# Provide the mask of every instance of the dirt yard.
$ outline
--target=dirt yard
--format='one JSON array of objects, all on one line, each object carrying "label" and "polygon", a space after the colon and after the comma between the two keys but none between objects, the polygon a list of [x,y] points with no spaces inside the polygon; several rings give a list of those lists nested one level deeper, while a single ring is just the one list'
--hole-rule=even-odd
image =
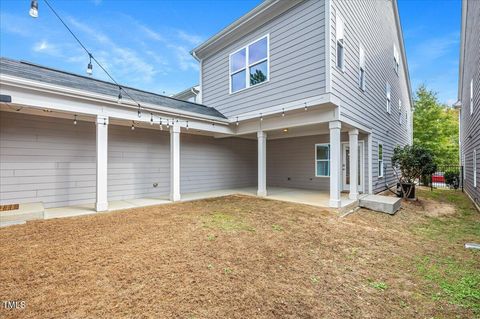
[{"label": "dirt yard", "polygon": [[[0,229],[0,302],[0,318],[424,318],[480,318],[480,252],[463,249],[463,243],[471,241],[480,242],[480,216],[460,192],[440,191],[434,192],[420,191],[421,202],[404,204],[404,208],[394,216],[361,210],[342,218],[325,209],[242,196],[234,196],[73,218],[39,221]],[[12,300],[26,302],[25,309],[5,310],[3,302]]]}]

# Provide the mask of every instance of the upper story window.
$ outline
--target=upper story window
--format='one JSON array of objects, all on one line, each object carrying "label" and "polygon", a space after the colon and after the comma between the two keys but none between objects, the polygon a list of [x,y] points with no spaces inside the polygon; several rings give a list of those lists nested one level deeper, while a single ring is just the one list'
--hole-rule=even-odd
[{"label": "upper story window", "polygon": [[365,72],[366,67],[365,58],[365,52],[363,48],[364,47],[360,47],[359,52],[359,86],[361,90],[365,91],[366,71]]},{"label": "upper story window", "polygon": [[330,176],[330,145],[328,144],[316,144],[316,176],[319,177],[326,177]]},{"label": "upper story window", "polygon": [[403,124],[403,113],[402,106],[402,102],[399,98],[398,104],[399,112],[399,124]]},{"label": "upper story window", "polygon": [[477,153],[475,148],[473,151],[473,162],[472,160],[473,168],[473,186],[476,187],[477,187]]},{"label": "upper story window", "polygon": [[473,79],[471,79],[470,86],[470,114],[473,114]]},{"label": "upper story window", "polygon": [[269,37],[268,35],[238,50],[230,55],[230,94],[261,83],[269,80]]},{"label": "upper story window", "polygon": [[337,63],[337,67],[343,71],[344,69],[344,23],[342,18],[338,15],[337,14],[336,23],[336,41]]},{"label": "upper story window", "polygon": [[386,83],[386,109],[387,113],[390,113],[391,111],[391,87],[389,83]]},{"label": "upper story window", "polygon": [[393,53],[394,61],[394,69],[397,75],[398,75],[399,70],[400,58],[399,51],[398,51],[396,46],[394,43],[394,55]]},{"label": "upper story window", "polygon": [[384,175],[384,167],[383,150],[383,144],[380,144],[379,142],[378,149],[378,177],[383,177]]}]

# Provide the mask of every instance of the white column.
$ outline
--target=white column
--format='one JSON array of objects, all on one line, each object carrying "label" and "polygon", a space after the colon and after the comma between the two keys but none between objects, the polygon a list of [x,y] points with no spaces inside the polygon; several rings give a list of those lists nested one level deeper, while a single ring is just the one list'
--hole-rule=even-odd
[{"label": "white column", "polygon": [[334,207],[336,208],[341,207],[341,200],[340,195],[341,189],[341,121],[333,121],[329,122],[330,136],[330,207]]},{"label": "white column", "polygon": [[368,194],[373,194],[373,159],[372,140],[372,133],[369,133],[368,136],[368,142],[367,140],[368,146]]},{"label": "white column", "polygon": [[98,115],[96,122],[96,212],[104,211],[108,211],[108,200],[107,196],[108,172],[107,168],[108,160],[108,117]]},{"label": "white column", "polygon": [[170,180],[170,201],[179,201],[181,197],[180,194],[180,124],[176,123],[170,127],[170,173],[171,171]]},{"label": "white column", "polygon": [[350,189],[349,198],[355,200],[359,199],[358,198],[358,158],[358,136],[359,132],[358,129],[351,129],[349,132],[349,142],[350,160],[349,167],[350,165],[350,170],[349,174],[350,178]]},{"label": "white column", "polygon": [[267,134],[262,131],[257,131],[258,145],[258,185],[257,196],[263,197],[267,195],[266,182],[266,148]]}]

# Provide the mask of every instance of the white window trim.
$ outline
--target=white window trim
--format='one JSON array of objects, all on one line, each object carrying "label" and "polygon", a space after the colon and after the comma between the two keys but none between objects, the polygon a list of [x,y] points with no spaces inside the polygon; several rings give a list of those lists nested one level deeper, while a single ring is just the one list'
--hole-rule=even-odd
[{"label": "white window trim", "polygon": [[[379,143],[378,146],[377,153],[378,161],[378,165],[380,168],[378,175],[379,178],[383,178],[384,176],[384,164],[385,150],[383,144],[384,143]],[[382,149],[382,159],[380,159],[380,146]],[[381,162],[381,166],[380,164]]]},{"label": "white window trim", "polygon": [[[318,175],[318,170],[317,172],[318,167],[317,166],[317,162],[321,161],[324,162],[328,162],[329,168],[329,173],[330,171],[330,163],[331,159],[330,157],[326,160],[318,160],[317,157],[317,147],[320,146],[326,146],[330,148],[330,144],[328,143],[318,143],[320,144],[315,144],[315,153],[314,157],[315,161],[314,160],[315,166],[315,177],[319,177],[328,178],[331,176],[329,175]],[[329,152],[329,157],[330,155],[330,150]]]},{"label": "white window trim", "polygon": [[[229,61],[228,59],[229,67],[229,94],[235,94],[243,91],[248,89],[252,87],[256,87],[263,84],[270,82],[270,34],[266,34],[249,43],[233,52],[229,54]],[[267,38],[267,57],[252,64],[249,64],[249,51],[248,47],[258,41],[264,39],[262,38]],[[267,60],[267,79],[260,83],[254,85],[250,85],[249,67],[263,62]],[[245,60],[245,68],[240,69],[232,73],[231,66],[231,56],[244,49],[246,53]],[[246,84],[245,88],[232,92],[232,75],[242,71],[245,70],[246,76]]]},{"label": "white window trim", "polygon": [[473,187],[477,187],[477,152],[475,148],[473,151],[472,165],[473,167]]},{"label": "white window trim", "polygon": [[473,113],[473,79],[471,79],[470,86],[470,100],[469,98],[470,104],[470,115],[474,114]]},{"label": "white window trim", "polygon": [[387,113],[391,114],[391,87],[389,83],[387,82],[385,87],[386,91],[386,98],[387,102],[386,109]]},{"label": "white window trim", "polygon": [[398,103],[399,111],[399,124],[403,124],[403,117],[402,102],[400,98],[398,102],[399,104]]},{"label": "white window trim", "polygon": [[[366,57],[364,48],[361,45],[359,48],[359,87],[364,93],[366,89]],[[363,82],[362,79],[362,70],[363,72]]]},{"label": "white window trim", "polygon": [[399,73],[399,69],[400,61],[399,52],[395,44],[394,45],[394,68],[395,72],[397,75],[397,77]]},{"label": "white window trim", "polygon": [[[336,65],[337,69],[344,73],[345,69],[345,23],[343,18],[338,14],[337,13],[336,20],[336,26],[335,24],[336,31],[335,45]],[[339,66],[338,45],[342,46],[343,52],[342,57],[342,63],[341,67]],[[340,38],[344,41],[339,41],[339,28],[340,24],[342,27],[342,38]]]}]

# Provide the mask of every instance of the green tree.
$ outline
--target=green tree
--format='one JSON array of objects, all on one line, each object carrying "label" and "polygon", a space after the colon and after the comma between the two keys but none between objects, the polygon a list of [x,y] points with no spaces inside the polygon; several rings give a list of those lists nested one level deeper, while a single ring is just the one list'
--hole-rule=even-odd
[{"label": "green tree", "polygon": [[414,104],[413,130],[414,144],[426,148],[432,152],[438,164],[458,164],[459,155],[458,138],[458,111],[439,102],[436,93],[428,89],[423,85],[417,89]]}]

